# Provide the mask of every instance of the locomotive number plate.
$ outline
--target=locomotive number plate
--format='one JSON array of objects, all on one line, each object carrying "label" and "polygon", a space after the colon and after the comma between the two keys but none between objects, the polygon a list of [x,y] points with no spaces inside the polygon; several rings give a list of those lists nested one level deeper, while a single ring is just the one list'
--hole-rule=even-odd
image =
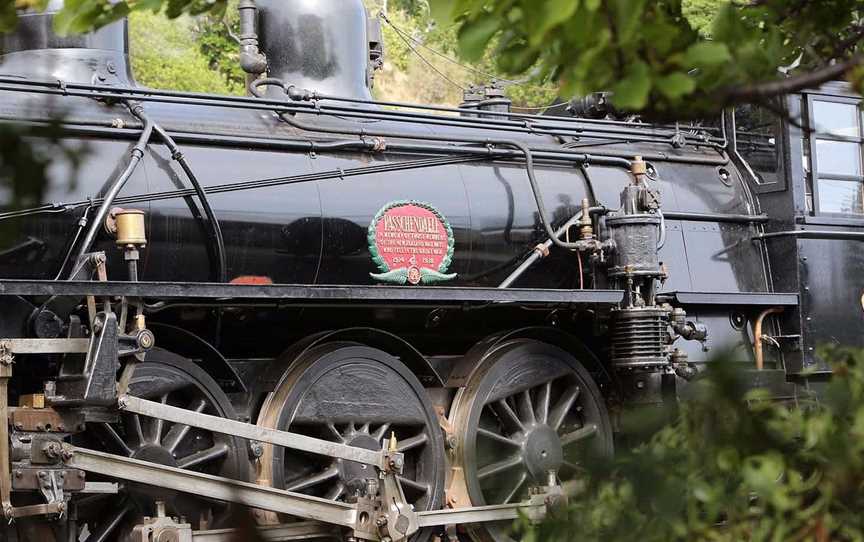
[{"label": "locomotive number plate", "polygon": [[368,243],[373,262],[377,265],[379,273],[369,273],[374,280],[398,284],[433,284],[454,279],[457,273],[446,273],[452,261],[455,243],[452,228],[444,216],[432,205],[414,200],[391,202],[382,207],[372,220],[368,229]]}]

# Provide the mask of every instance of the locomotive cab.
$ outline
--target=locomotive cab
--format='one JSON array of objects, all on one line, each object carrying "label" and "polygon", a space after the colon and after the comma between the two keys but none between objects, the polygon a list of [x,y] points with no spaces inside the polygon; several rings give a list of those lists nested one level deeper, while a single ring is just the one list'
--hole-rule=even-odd
[{"label": "locomotive cab", "polygon": [[753,108],[736,111],[735,154],[763,211],[769,217],[763,231],[753,239],[763,246],[771,265],[771,276],[775,289],[800,294],[800,306],[782,313],[776,347],[782,351],[786,369],[791,374],[830,372],[823,348],[833,346],[864,347],[864,317],[860,271],[864,258],[861,242],[864,238],[864,204],[862,200],[862,130],[861,97],[853,93],[848,84],[839,82],[784,98],[782,106],[785,116]]}]

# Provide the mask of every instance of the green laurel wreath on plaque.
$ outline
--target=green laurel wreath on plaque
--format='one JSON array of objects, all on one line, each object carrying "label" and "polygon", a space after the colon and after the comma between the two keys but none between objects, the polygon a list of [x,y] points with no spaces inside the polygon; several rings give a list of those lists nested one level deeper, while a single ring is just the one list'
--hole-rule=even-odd
[{"label": "green laurel wreath on plaque", "polygon": [[444,226],[447,237],[447,251],[437,270],[426,267],[419,267],[421,278],[421,284],[434,284],[451,280],[457,277],[457,273],[446,273],[452,261],[455,247],[455,238],[449,221],[431,204],[414,200],[397,200],[383,206],[373,218],[367,230],[367,242],[372,260],[381,273],[369,273],[372,278],[379,281],[403,285],[408,283],[409,267],[404,267],[391,270],[388,264],[380,253],[376,243],[376,235],[378,223],[388,211],[394,208],[409,205],[416,206],[430,211]]}]

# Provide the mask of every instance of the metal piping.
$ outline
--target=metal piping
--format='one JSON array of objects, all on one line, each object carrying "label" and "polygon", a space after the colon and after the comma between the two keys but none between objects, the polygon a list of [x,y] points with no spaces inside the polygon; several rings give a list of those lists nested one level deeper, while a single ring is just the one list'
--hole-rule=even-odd
[{"label": "metal piping", "polygon": [[224,240],[220,224],[211,206],[205,191],[202,187],[178,146],[170,136],[161,126],[153,124],[155,132],[160,136],[171,153],[173,159],[179,163],[191,183],[202,206],[210,227],[210,232],[213,242],[218,268],[217,278],[221,282],[227,282],[227,267]]},{"label": "metal piping", "polygon": [[[189,105],[207,105],[217,107],[234,107],[239,109],[276,111],[289,110],[290,106],[263,107],[252,103],[240,103],[232,105],[208,97],[195,99],[176,98],[145,95],[140,95],[139,100],[161,103],[173,103]],[[245,144],[266,142],[273,142],[272,146],[263,148],[281,148],[292,143],[277,139],[254,138],[246,138],[234,136],[214,136],[202,134],[186,134],[185,136],[175,135],[177,139],[183,138],[190,141],[203,141],[207,143],[232,145],[238,142]],[[676,156],[663,153],[642,153],[643,159],[650,160],[703,165],[724,165],[729,162],[724,158],[711,158],[696,156]],[[65,95],[89,98],[112,99],[124,100],[128,98],[128,94],[107,92],[77,92],[69,89],[65,92],[55,89],[38,88],[28,90],[39,93],[58,95]],[[597,159],[602,157],[615,158],[628,158],[630,153],[601,151],[596,151],[591,154],[595,163],[600,163]],[[466,141],[466,138],[448,138],[443,135],[436,138],[424,138],[445,141]],[[0,90],[20,91],[24,89],[17,86],[11,88],[0,85]],[[339,116],[363,118],[363,113],[359,112],[353,115],[344,113]],[[113,135],[122,134],[123,130],[105,132]],[[331,133],[351,133],[346,129],[341,131],[337,129]],[[301,144],[312,146],[320,144],[309,141]],[[416,139],[425,139],[413,133],[409,138]],[[346,144],[346,142],[324,143],[326,145]],[[8,119],[23,124],[29,124],[19,119]],[[298,112],[311,112],[304,109]],[[98,123],[92,123],[97,126],[103,126]],[[543,157],[535,153],[535,157]],[[318,129],[321,133],[326,130]]]},{"label": "metal piping", "polygon": [[[497,288],[501,289],[508,288],[517,280],[532,266],[540,259],[547,256],[550,248],[553,243],[551,238],[533,248],[531,253]],[[579,223],[584,213],[580,210],[577,214],[572,217],[554,233],[559,237],[567,232],[569,228]],[[589,214],[595,212],[605,212],[607,208],[600,206],[589,208]]]},{"label": "metal piping", "polygon": [[747,223],[759,224],[768,222],[769,217],[764,214],[750,215],[744,214],[712,213],[704,213],[680,211],[664,211],[665,218],[669,220],[679,220],[701,222]]},{"label": "metal piping", "polygon": [[[179,103],[193,105],[208,105],[216,107],[232,107],[241,109],[287,111],[298,113],[324,114],[339,117],[369,119],[383,119],[401,122],[413,122],[417,119],[426,118],[430,124],[470,128],[500,129],[489,126],[497,121],[489,119],[475,119],[471,118],[453,119],[436,115],[423,115],[411,112],[380,110],[373,112],[346,107],[262,99],[202,94],[174,91],[143,90],[135,88],[113,87],[109,89],[99,86],[51,81],[22,80],[0,76],[0,90],[33,92],[46,94],[122,100],[132,98],[142,101],[152,101],[162,103]],[[530,134],[584,136],[590,132],[578,126],[573,128],[560,127],[564,132],[557,132],[537,125],[535,116],[535,123],[503,121],[507,125],[499,130]],[[692,159],[658,153],[654,155],[642,154],[645,159],[689,162],[701,160],[697,157]],[[647,142],[668,143],[666,139],[632,135],[629,139]],[[718,161],[714,159],[709,163],[726,164],[727,160]],[[593,128],[596,132],[601,134],[607,131],[601,128]],[[712,146],[703,142],[697,142],[693,145]],[[634,125],[634,129],[645,129]]]},{"label": "metal piping", "polygon": [[81,259],[90,249],[96,237],[97,233],[102,226],[114,200],[134,172],[143,157],[145,150],[153,131],[153,124],[143,114],[143,107],[139,104],[133,103],[128,105],[132,114],[145,124],[137,142],[130,152],[131,156],[129,163],[122,173],[113,183],[104,197],[102,203],[91,223],[90,227],[79,251],[77,260]]},{"label": "metal piping", "polygon": [[766,233],[752,236],[751,241],[761,241],[774,238],[787,237],[821,239],[852,240],[860,240],[864,241],[864,232],[837,231],[825,230],[789,230],[787,231],[782,231]]},{"label": "metal piping", "polygon": [[763,348],[762,341],[763,335],[762,331],[763,321],[768,315],[780,313],[784,310],[778,307],[772,307],[761,312],[754,323],[754,353],[756,368],[758,370],[763,370],[764,361],[763,358]]},{"label": "metal piping", "polygon": [[240,0],[238,7],[240,26],[240,34],[238,38],[240,49],[239,61],[241,69],[248,75],[247,86],[256,78],[265,72],[267,68],[267,57],[260,52],[257,30],[257,6],[254,0]]}]

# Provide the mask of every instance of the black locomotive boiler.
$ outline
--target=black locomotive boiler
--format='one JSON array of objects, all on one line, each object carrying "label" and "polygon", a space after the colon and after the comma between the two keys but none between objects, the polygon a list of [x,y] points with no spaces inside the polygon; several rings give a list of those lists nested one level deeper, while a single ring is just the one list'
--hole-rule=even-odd
[{"label": "black locomotive boiler", "polygon": [[376,102],[369,91],[381,51],[380,34],[358,0],[241,0],[240,62],[249,75],[249,98],[142,89],[129,71],[125,21],[84,36],[59,37],[50,29],[59,1],[43,13],[23,13],[17,31],[3,37],[0,90],[3,123],[48,157],[47,179],[8,179],[0,195],[0,502],[9,540],[227,540],[254,524],[268,540],[509,540],[512,520],[522,514],[538,519],[566,498],[565,486],[581,476],[591,457],[612,454],[621,412],[672,402],[719,351],[739,367],[742,380],[788,400],[817,389],[830,370],[816,349],[823,344],[863,345],[861,266],[864,217],[860,100],[838,84],[788,97],[784,107],[810,131],[749,111],[730,111],[715,125],[655,125],[608,116],[599,102],[587,109],[594,118],[517,114],[494,92],[472,92],[460,109]]}]

